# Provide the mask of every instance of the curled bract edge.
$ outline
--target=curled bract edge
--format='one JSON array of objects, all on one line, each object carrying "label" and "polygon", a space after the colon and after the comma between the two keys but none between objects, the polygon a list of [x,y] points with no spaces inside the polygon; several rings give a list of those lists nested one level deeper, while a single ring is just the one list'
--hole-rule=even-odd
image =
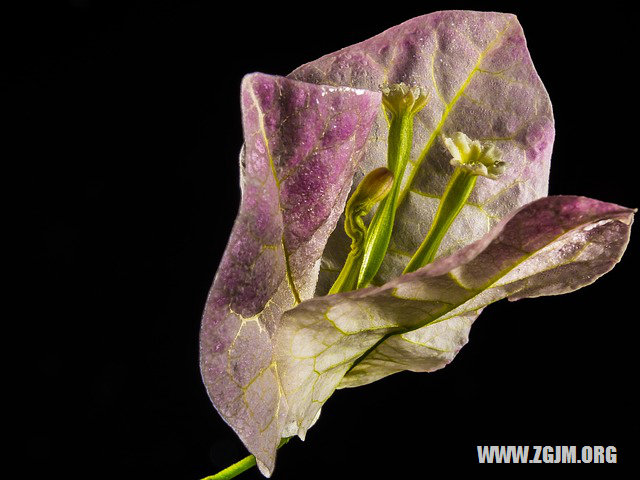
[{"label": "curled bract edge", "polygon": [[[210,397],[218,412],[255,456],[261,472],[268,477],[273,472],[277,447],[282,437],[305,434],[318,417],[322,405],[336,388],[362,385],[403,370],[432,371],[447,365],[466,342],[471,324],[485,306],[504,297],[512,299],[565,293],[589,284],[616,265],[627,244],[634,211],[616,205],[576,196],[545,197],[554,132],[551,104],[531,62],[521,28],[513,14],[453,11],[437,12],[410,20],[370,39],[301,66],[287,78],[254,73],[242,79],[241,100],[245,144],[240,158],[242,203],[205,307],[200,335],[202,376]],[[326,296],[349,251],[350,239],[338,225],[349,193],[366,173],[386,164],[386,125],[378,85],[403,83],[419,87],[431,100],[416,116],[412,169],[408,167],[389,252],[371,288]],[[403,267],[425,236],[453,168],[450,154],[442,139],[461,131],[475,140],[495,142],[509,166],[497,179],[479,178],[475,190],[440,246],[436,262],[401,277]]]},{"label": "curled bract edge", "polygon": [[200,335],[202,376],[213,404],[254,455],[262,472],[268,475],[273,469],[276,449],[281,439],[288,407],[281,389],[278,367],[274,359],[272,339],[279,326],[282,314],[300,302],[313,297],[320,260],[328,237],[334,229],[342,213],[355,171],[380,102],[380,93],[344,87],[321,86],[263,74],[251,74],[243,79],[241,93],[245,145],[241,154],[242,202],[231,235],[206,303]]}]

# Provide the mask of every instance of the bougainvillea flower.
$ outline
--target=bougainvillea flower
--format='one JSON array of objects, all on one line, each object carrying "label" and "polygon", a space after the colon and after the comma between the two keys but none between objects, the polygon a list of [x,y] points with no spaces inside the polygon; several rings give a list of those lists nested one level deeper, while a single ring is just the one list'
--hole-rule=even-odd
[{"label": "bougainvillea flower", "polygon": [[[403,370],[432,371],[446,366],[468,340],[469,328],[485,306],[502,298],[517,299],[570,292],[591,283],[614,266],[625,250],[634,211],[612,204],[577,196],[546,197],[554,127],[551,103],[529,57],[523,32],[515,16],[507,14],[451,11],[417,17],[370,39],[304,65],[286,77],[252,74],[243,79],[241,95],[245,144],[240,156],[242,201],[236,222],[207,300],[201,331],[201,370],[209,395],[217,410],[255,456],[262,474],[271,475],[280,439],[306,433],[318,417],[323,404],[337,388],[359,386]],[[369,288],[327,295],[348,255],[351,243],[339,223],[348,195],[368,172],[386,165],[388,120],[381,106],[380,86],[403,83],[426,91],[430,100],[415,116],[411,161],[405,171],[391,241],[383,263]],[[454,167],[446,139],[458,134],[497,148],[506,168],[492,178],[481,176],[440,245],[434,262],[402,276],[403,269],[426,236]]]}]

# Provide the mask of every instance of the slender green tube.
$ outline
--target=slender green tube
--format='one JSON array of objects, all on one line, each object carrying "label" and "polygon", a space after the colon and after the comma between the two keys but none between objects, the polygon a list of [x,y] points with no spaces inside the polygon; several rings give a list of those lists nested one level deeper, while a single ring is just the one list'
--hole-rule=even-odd
[{"label": "slender green tube", "polygon": [[256,465],[256,461],[255,456],[250,455],[236,463],[228,467],[214,475],[208,476],[201,480],[228,480],[233,478]]},{"label": "slender green tube", "polygon": [[[256,459],[254,455],[250,455],[219,472],[217,474],[205,477],[201,480],[228,480],[234,478],[249,469],[256,465]],[[286,444],[292,437],[285,438],[282,438],[278,447],[279,448]]]},{"label": "slender green tube", "polygon": [[410,88],[403,84],[399,84],[383,89],[383,103],[390,115],[390,122],[388,138],[387,165],[393,174],[394,178],[393,186],[389,194],[378,208],[367,230],[364,245],[364,250],[360,272],[358,277],[357,288],[364,288],[372,281],[380,267],[388,249],[394,224],[400,190],[403,177],[409,159],[412,146],[414,116],[426,105],[428,98],[419,88]]},{"label": "slender green tube", "polygon": [[368,173],[358,186],[347,203],[345,211],[345,221],[344,226],[346,234],[352,239],[351,248],[344,265],[337,279],[328,294],[333,294],[355,290],[364,252],[363,245],[367,229],[362,218],[369,213],[373,206],[381,201],[387,196],[393,185],[393,175],[390,170],[384,167],[380,167]]},{"label": "slender green tube", "polygon": [[388,248],[395,219],[397,199],[400,191],[401,181],[408,162],[411,147],[413,128],[413,117],[407,116],[402,116],[396,120],[392,120],[389,133],[388,152],[388,164],[394,175],[394,182],[390,193],[380,205],[369,226],[365,240],[362,265],[359,275],[357,289],[365,286],[373,279],[381,264]]},{"label": "slender green tube", "polygon": [[329,295],[351,291],[356,289],[358,276],[362,262],[362,249],[358,250],[351,250],[348,255],[344,265],[339,275],[334,283],[328,293]]},{"label": "slender green tube", "polygon": [[445,145],[453,157],[451,162],[456,168],[441,199],[439,206],[429,231],[424,240],[407,265],[403,273],[410,273],[430,263],[434,260],[440,245],[451,225],[460,212],[474,188],[479,175],[495,180],[504,172],[506,165],[501,159],[501,152],[490,142],[482,142],[470,139],[463,132],[455,132],[452,137],[443,139]]},{"label": "slender green tube", "polygon": [[476,183],[477,176],[465,170],[458,168],[454,173],[443,196],[430,229],[425,239],[409,262],[403,273],[410,273],[433,261],[440,245],[446,233],[466,202]]}]

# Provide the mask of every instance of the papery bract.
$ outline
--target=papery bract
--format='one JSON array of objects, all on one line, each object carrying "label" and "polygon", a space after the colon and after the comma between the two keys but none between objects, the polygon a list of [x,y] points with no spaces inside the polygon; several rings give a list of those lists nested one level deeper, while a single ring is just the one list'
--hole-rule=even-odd
[{"label": "papery bract", "polygon": [[[242,205],[206,304],[201,333],[201,372],[213,403],[256,458],[260,470],[267,476],[273,471],[277,446],[283,436],[304,435],[335,388],[361,385],[402,370],[429,371],[444,367],[467,341],[470,326],[485,305],[506,297],[512,299],[569,292],[588,284],[613,267],[626,248],[633,211],[622,207],[581,197],[545,197],[554,129],[550,100],[529,58],[521,27],[513,15],[455,11],[430,14],[409,21],[368,40],[302,66],[287,78],[256,74],[244,77],[241,94],[245,143],[241,158]],[[407,171],[390,249],[372,288],[325,296],[349,252],[350,240],[337,225],[350,189],[368,172],[386,164],[386,123],[380,105],[379,85],[387,82],[414,85],[429,92],[432,100],[415,118],[413,160]],[[453,169],[442,136],[462,132],[475,140],[494,141],[509,167],[498,179],[479,178],[472,195],[440,246],[437,261],[404,276],[399,275],[426,234]]]},{"label": "papery bract", "polygon": [[334,229],[344,207],[358,160],[380,103],[380,94],[376,92],[307,84],[281,77],[253,74],[244,78],[241,91],[245,145],[241,158],[242,204],[207,302],[201,330],[201,370],[209,395],[220,414],[233,428],[256,458],[261,470],[266,473],[273,469],[276,448],[281,439],[286,406],[280,391],[277,365],[273,362],[271,338],[277,327],[282,313],[313,294],[317,277],[318,263],[328,236]]},{"label": "papery bract", "polygon": [[[440,137],[462,132],[475,140],[493,140],[509,167],[498,181],[480,177],[470,198],[440,246],[438,256],[447,255],[479,238],[511,210],[547,194],[550,160],[554,134],[554,122],[549,97],[531,61],[522,29],[516,17],[510,14],[462,11],[442,11],[412,19],[367,40],[303,65],[290,74],[291,78],[320,84],[341,85],[377,90],[381,84],[402,82],[419,87],[430,96],[430,101],[416,116],[414,124],[414,146],[411,158],[417,162],[407,167],[403,192],[404,200],[397,213],[390,249],[374,283],[380,285],[400,275],[412,254],[425,237],[452,172],[449,153]],[[332,236],[325,251],[316,295],[327,293],[347,254],[349,242],[338,228]],[[356,179],[386,162],[387,123],[381,111],[375,123]]]},{"label": "papery bract", "polygon": [[467,341],[471,323],[485,306],[503,298],[516,299],[571,292],[593,282],[617,263],[627,245],[634,210],[582,197],[556,196],[537,200],[512,213],[478,241],[415,272],[401,276],[380,287],[311,299],[286,312],[276,335],[276,357],[285,396],[289,405],[289,422],[298,425],[302,436],[315,419],[322,405],[338,386],[347,387],[362,385],[403,370],[432,371],[446,366]]}]

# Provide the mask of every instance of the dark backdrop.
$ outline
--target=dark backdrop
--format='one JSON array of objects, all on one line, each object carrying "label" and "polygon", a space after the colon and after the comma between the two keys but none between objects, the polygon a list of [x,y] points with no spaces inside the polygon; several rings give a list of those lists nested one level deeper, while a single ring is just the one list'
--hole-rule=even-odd
[{"label": "dark backdrop", "polygon": [[[18,166],[18,193],[8,205],[26,221],[24,269],[29,281],[18,322],[26,328],[19,340],[26,345],[17,365],[26,384],[19,391],[21,432],[16,445],[26,456],[25,469],[34,474],[65,473],[67,478],[199,479],[244,456],[246,451],[209,402],[198,370],[198,334],[201,311],[236,214],[239,198],[237,155],[242,141],[238,88],[243,74],[256,71],[285,75],[300,64],[369,37],[416,15],[449,8],[516,12],[525,30],[533,60],[551,96],[557,121],[550,194],[580,194],[637,208],[637,74],[630,72],[635,57],[637,28],[624,8],[562,10],[535,2],[423,2],[395,2],[385,5],[301,2],[294,6],[266,1],[261,6],[205,1],[71,1],[22,4],[21,11],[3,14],[3,74],[10,127],[6,130],[10,164]],[[638,256],[633,241],[622,263],[592,286],[569,295],[510,303],[504,301],[487,308],[472,329],[470,342],[448,368],[432,374],[401,373],[365,387],[336,392],[305,442],[293,441],[280,452],[275,478],[423,478],[477,468],[476,445],[616,445],[620,465],[600,467],[601,474],[611,475],[625,466],[638,466],[637,434],[637,313],[628,308],[637,297],[634,263]],[[576,473],[586,466],[535,466],[538,472]],[[494,466],[489,473],[518,473],[524,466]],[[243,478],[261,478],[255,470]]]}]

